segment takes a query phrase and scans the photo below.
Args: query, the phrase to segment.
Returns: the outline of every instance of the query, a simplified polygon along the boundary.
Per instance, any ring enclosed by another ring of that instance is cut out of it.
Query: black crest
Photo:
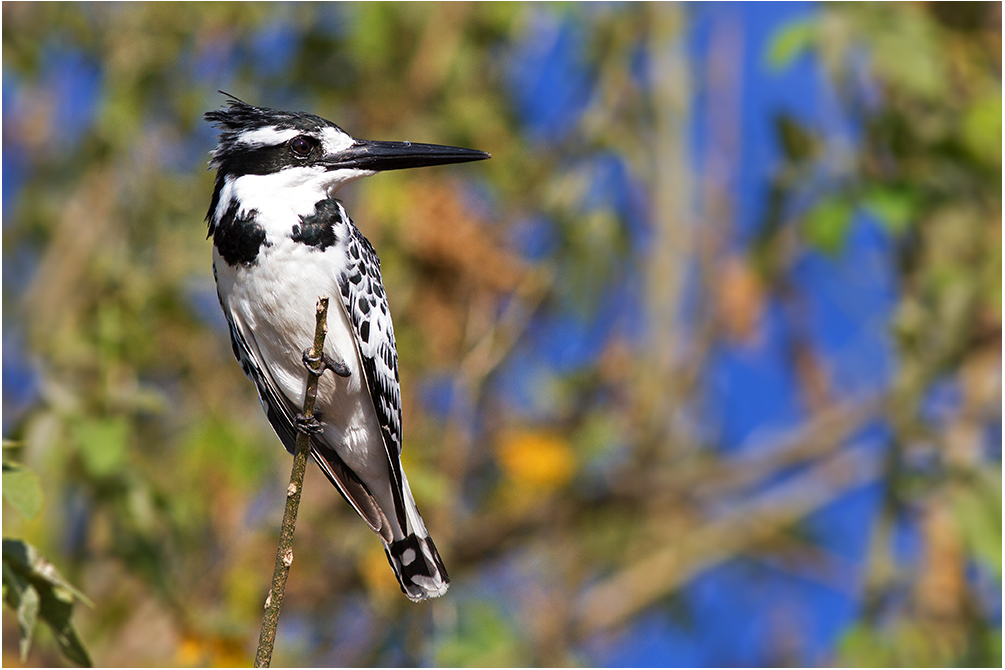
[[[242,133],[260,128],[273,127],[280,130],[294,128],[307,133],[318,133],[324,128],[332,127],[339,128],[334,123],[315,115],[305,112],[292,112],[251,105],[230,94],[220,91],[229,98],[225,107],[205,113],[204,119],[221,130],[217,148],[213,153],[214,162],[229,149],[234,149],[238,139]]]

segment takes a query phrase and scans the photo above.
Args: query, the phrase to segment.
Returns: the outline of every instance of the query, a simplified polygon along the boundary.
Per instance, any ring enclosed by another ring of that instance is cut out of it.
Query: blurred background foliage
[[[841,5],[177,4],[3,3],[3,456],[37,473],[45,503],[30,521],[5,503],[3,534],[32,542],[94,605],[73,612],[79,636],[98,665],[248,665],[271,572],[289,465],[232,353],[213,285],[203,219],[213,185],[205,164],[216,139],[201,114],[222,104],[221,88],[254,104],[316,112],[361,137],[456,144],[491,151],[493,160],[474,166],[383,174],[339,194],[381,257],[401,358],[406,470],[454,583],[447,597],[417,607],[402,598],[377,541],[313,467],[308,474],[275,658],[276,665],[994,665],[1001,664],[1001,3]],[[27,665],[67,664],[48,630],[39,629]],[[18,665],[17,617],[4,609],[3,664]]]

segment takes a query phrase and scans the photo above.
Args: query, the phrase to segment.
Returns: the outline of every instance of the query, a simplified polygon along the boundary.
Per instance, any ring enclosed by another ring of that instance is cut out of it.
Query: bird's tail
[[[441,596],[447,591],[449,584],[449,577],[430,536],[422,537],[412,534],[405,538],[385,545],[385,552],[398,580],[403,593],[412,601],[421,601],[428,598]]]
[[[318,465],[343,496],[367,523],[381,538],[390,564],[405,595],[414,602],[444,595],[449,585],[449,579],[443,563],[414,503],[407,480],[402,472],[402,489],[399,496],[388,495],[390,499],[387,504],[402,505],[404,509],[404,525],[400,524],[401,515],[395,513],[387,514],[363,482],[344,463],[335,451],[315,446],[313,454]]]
[[[386,555],[404,593],[410,600],[419,601],[442,595],[448,590],[449,578],[443,563],[433,542],[427,531],[415,505],[407,481],[402,472],[403,496],[406,520],[405,537],[385,544]]]

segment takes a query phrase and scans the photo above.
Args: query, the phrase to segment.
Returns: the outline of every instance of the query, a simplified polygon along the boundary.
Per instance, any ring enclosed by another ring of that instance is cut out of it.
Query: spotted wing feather
[[[392,492],[395,498],[395,511],[402,529],[406,527],[405,509],[402,497],[402,480],[400,458],[402,439],[401,406],[397,353],[392,323],[380,272],[380,261],[373,247],[342,210],[350,231],[346,252],[349,263],[338,279],[342,303],[354,331],[364,377],[377,417],[393,480]]]

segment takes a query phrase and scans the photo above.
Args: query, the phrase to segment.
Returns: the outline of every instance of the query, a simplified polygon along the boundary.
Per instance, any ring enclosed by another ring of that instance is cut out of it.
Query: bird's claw
[[[311,349],[307,349],[303,351],[302,360],[309,373],[314,376],[319,377],[324,373],[326,366],[324,359],[324,353],[320,356],[311,356]]]
[[[320,377],[326,370],[330,370],[337,375],[344,378],[351,376],[351,372],[346,364],[342,361],[336,361],[323,352],[321,356],[312,356],[310,348],[303,352],[302,360],[309,373],[316,377]]]
[[[327,355],[323,355],[325,366],[338,376],[340,377],[347,378],[351,376],[351,372],[345,362],[341,361],[336,361]]]
[[[306,416],[302,413],[298,413],[295,418],[295,424],[298,431],[309,435],[321,433],[324,428],[319,420],[317,415]]]

